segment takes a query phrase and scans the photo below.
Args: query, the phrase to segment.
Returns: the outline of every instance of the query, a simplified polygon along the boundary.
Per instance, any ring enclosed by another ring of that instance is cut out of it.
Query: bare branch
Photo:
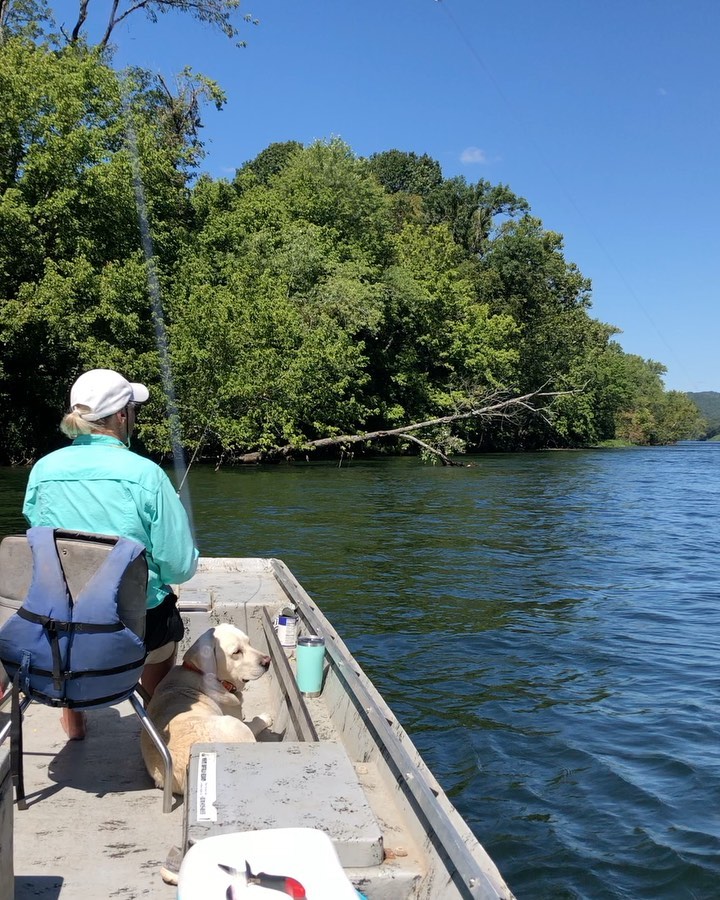
[[[6,25],[10,10],[10,0],[0,0],[0,36],[1,38]]]
[[[308,442],[302,447],[303,451],[322,449],[333,447],[392,438],[413,442],[441,458],[447,466],[453,464],[445,454],[414,436],[411,432],[450,424],[460,420],[503,418],[511,420],[518,411],[523,410],[542,417],[544,421],[549,422],[543,408],[532,405],[530,401],[534,399],[553,399],[560,396],[575,394],[577,390],[557,391],[546,391],[540,389],[517,397],[502,399],[497,394],[487,395],[485,405],[440,417],[392,429],[386,429],[352,435],[348,434],[318,439]],[[298,451],[289,444],[276,449],[265,451],[255,451],[241,455],[236,461],[243,463],[258,463],[265,460],[291,456]]]
[[[238,33],[238,29],[231,19],[239,4],[236,0],[138,0],[132,3],[118,15],[120,0],[114,0],[105,33],[99,45],[102,49],[106,47],[115,28],[128,17],[139,10],[144,10],[153,21],[157,21],[158,13],[174,10],[188,13],[201,22],[220,29],[227,37],[234,38]],[[251,24],[259,24],[251,15],[245,15],[242,20]],[[80,0],[86,4],[90,0]]]
[[[438,449],[433,447],[415,436],[410,434],[401,434],[398,439],[414,442],[427,452],[437,456],[441,459],[443,465],[448,466],[458,466],[462,464],[453,461]]]
[[[128,14],[136,9],[146,5],[147,0],[137,6],[133,7],[117,19],[116,16],[119,4],[119,0],[113,0],[112,6],[106,30],[104,35],[100,42],[99,46],[104,49],[108,44],[111,34],[118,22],[125,18]]]
[[[80,0],[78,15],[77,20],[71,34],[70,41],[72,43],[76,43],[79,37],[80,32],[86,20],[88,11],[89,0]]]
[[[489,403],[485,406],[397,428],[354,435],[346,435],[329,438],[324,438],[309,442],[306,446],[318,449],[333,445],[373,440],[380,438],[405,435],[410,432],[473,418],[481,418],[508,417],[508,410],[518,407],[524,408],[534,413],[540,412],[537,408],[530,405],[527,401],[533,398],[554,398],[558,396],[576,393],[573,391],[545,392],[541,389],[521,396]]]

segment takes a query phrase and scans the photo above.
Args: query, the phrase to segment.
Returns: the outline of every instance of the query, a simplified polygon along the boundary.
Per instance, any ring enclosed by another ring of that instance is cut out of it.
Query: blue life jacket
[[[53,527],[36,527],[28,530],[27,535],[33,558],[32,582],[22,605],[0,629],[0,660],[21,691],[37,702],[59,707],[84,708],[113,705],[130,696],[140,677],[146,656],[144,641],[120,621],[117,605],[118,593],[125,569],[146,550],[141,544],[120,537],[99,568],[76,597],[71,597],[59,557]]]

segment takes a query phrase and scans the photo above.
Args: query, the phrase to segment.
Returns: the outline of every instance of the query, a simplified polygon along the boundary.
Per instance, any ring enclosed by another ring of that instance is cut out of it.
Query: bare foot
[[[268,728],[273,724],[273,717],[269,714],[265,713],[258,716],[256,716],[250,721],[246,723],[255,737]]]
[[[61,723],[69,741],[79,741],[84,740],[86,733],[86,721],[85,714],[80,711],[64,708],[62,714],[61,719]]]

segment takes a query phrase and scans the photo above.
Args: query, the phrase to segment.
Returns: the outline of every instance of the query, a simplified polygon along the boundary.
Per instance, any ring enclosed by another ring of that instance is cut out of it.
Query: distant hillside
[[[708,423],[708,430],[705,436],[709,439],[716,438],[720,433],[720,392],[712,391],[706,391],[702,392],[687,392],[687,396],[695,403]]]

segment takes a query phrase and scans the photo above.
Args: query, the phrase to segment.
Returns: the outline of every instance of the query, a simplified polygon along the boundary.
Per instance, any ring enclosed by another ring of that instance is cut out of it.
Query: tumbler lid
[[[307,646],[321,646],[325,644],[324,637],[320,635],[305,635],[298,638],[297,641],[298,645]]]

